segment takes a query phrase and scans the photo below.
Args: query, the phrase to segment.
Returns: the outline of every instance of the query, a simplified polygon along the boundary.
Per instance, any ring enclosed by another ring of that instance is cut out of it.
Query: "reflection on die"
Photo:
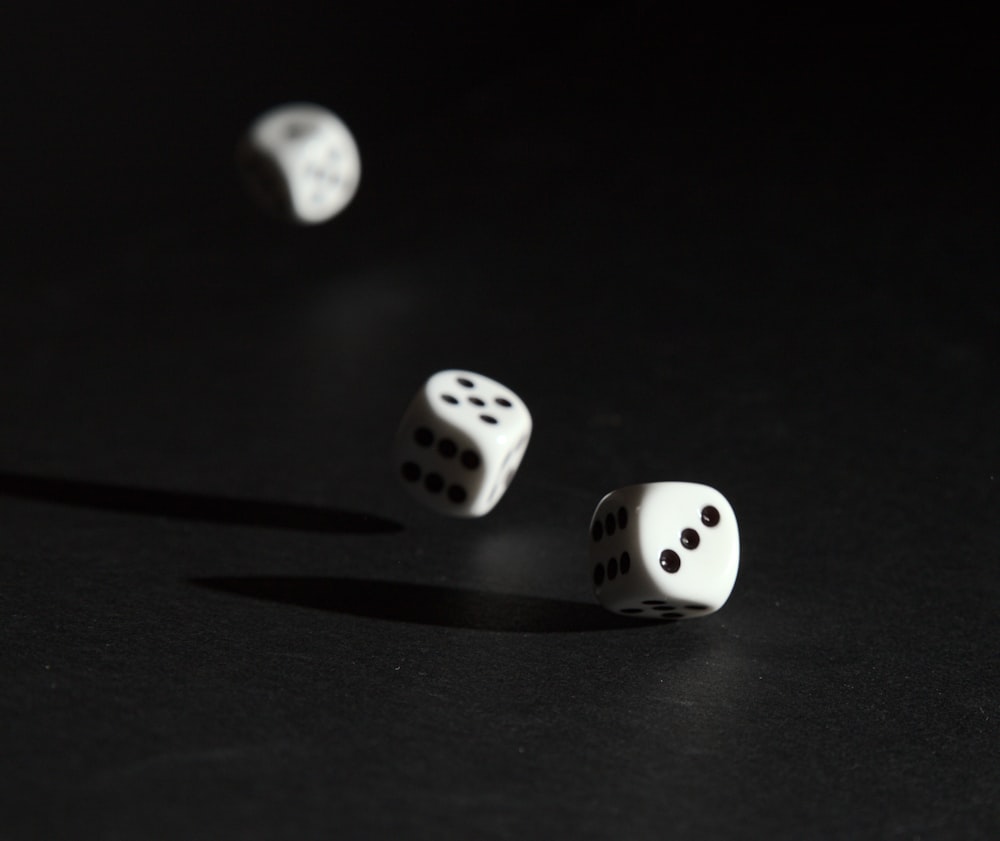
[[[354,139],[345,124],[326,108],[311,103],[294,103],[277,107],[261,115],[250,127],[238,149],[237,162],[247,191],[261,208],[273,215],[300,224],[317,224],[330,219],[346,207],[356,192],[360,178],[360,158]]]
[[[395,459],[401,482],[417,500],[439,512],[458,517],[477,517],[488,513],[500,500],[516,474],[530,439],[532,420],[526,405],[513,391],[488,377],[466,370],[445,370],[431,376],[416,395],[403,416],[395,441]]]
[[[591,520],[590,557],[595,595],[602,606],[614,612],[639,618],[660,619],[693,618],[710,614],[723,606],[733,589],[739,565],[739,533],[733,508],[722,494],[710,486],[684,482],[663,482],[629,486],[609,493],[599,503]]]

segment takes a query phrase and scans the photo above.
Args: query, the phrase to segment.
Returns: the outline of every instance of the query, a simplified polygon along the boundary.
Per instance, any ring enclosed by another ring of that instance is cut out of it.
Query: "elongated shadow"
[[[558,632],[595,631],[639,627],[654,622],[632,619],[608,613],[597,605],[531,596],[452,588],[423,584],[343,578],[277,576],[273,577],[227,577],[190,579],[190,583],[215,590],[279,603],[385,620],[464,629],[516,632]]]
[[[92,482],[34,476],[0,472],[0,496],[16,497],[57,504],[202,522],[326,533],[385,533],[402,531],[402,526],[395,522],[370,514],[333,508],[142,488],[135,488]]]

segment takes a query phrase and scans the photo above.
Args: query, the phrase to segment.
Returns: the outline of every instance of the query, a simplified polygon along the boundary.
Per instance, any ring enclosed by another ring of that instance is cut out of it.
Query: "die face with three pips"
[[[733,589],[739,565],[739,532],[733,508],[720,492],[706,485],[683,482],[662,482],[629,486],[609,493],[599,502],[590,524],[590,557],[594,591],[600,604],[615,613],[642,618],[669,620],[705,616],[721,608]]]
[[[532,420],[526,405],[513,391],[492,379],[471,371],[450,369],[432,375],[415,396],[404,415],[396,436],[395,457],[398,474],[403,485],[417,500],[438,512],[457,517],[477,517],[488,513],[500,500],[516,474],[530,439]]]

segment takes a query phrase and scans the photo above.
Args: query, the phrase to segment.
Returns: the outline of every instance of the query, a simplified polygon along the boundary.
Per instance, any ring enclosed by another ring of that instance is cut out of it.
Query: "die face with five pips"
[[[614,612],[634,617],[667,620],[705,616],[721,608],[733,589],[739,565],[739,532],[732,506],[720,492],[706,485],[683,482],[662,482],[629,486],[609,493],[599,502],[590,524],[590,557],[595,595],[602,606]]]
[[[484,515],[495,507],[514,478],[530,439],[532,420],[526,405],[513,391],[492,379],[472,371],[449,369],[432,375],[413,399],[402,419],[395,441],[395,458],[401,482],[418,501],[441,513],[458,517],[476,517]]]

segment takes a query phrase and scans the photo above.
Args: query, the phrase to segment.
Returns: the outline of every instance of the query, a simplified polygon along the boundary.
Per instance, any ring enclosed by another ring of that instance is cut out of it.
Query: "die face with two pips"
[[[614,612],[639,618],[662,619],[693,618],[710,614],[722,607],[733,589],[739,565],[739,532],[733,508],[722,494],[710,486],[683,482],[664,482],[629,486],[609,493],[599,503],[591,521],[590,556],[595,594],[602,606]]]
[[[295,103],[275,108],[261,115],[250,127],[238,149],[237,160],[247,190],[262,209],[285,220],[305,225],[324,222],[339,213],[354,197],[360,178],[360,158],[356,144],[346,125],[328,109],[309,103]]]
[[[476,517],[484,515],[495,507],[514,478],[530,439],[532,420],[526,405],[514,392],[496,381],[475,372],[453,369],[439,372],[430,377],[414,398],[404,415],[396,436],[395,457],[401,482],[417,500],[439,512],[458,517]]]

